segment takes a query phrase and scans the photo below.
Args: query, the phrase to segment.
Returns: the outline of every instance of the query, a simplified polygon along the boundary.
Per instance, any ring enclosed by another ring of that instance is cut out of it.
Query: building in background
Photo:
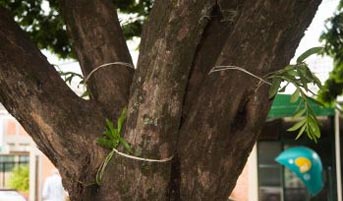
[[[264,127],[243,171],[231,196],[232,200],[243,201],[338,201],[342,201],[342,181],[341,174],[342,170],[341,161],[342,149],[340,148],[342,144],[342,140],[340,136],[340,131],[343,132],[342,121],[339,117],[339,113],[332,108],[323,108],[313,102],[311,104],[320,124],[321,136],[317,143],[309,139],[305,134],[296,141],[297,131],[288,133],[287,129],[300,119],[291,118],[299,106],[299,103],[290,103],[290,95],[278,95],[275,99]],[[311,197],[301,180],[286,168],[275,161],[275,158],[284,150],[294,146],[306,146],[316,151],[322,160],[323,168],[324,188],[318,195]]]
[[[11,173],[14,167],[21,165],[25,165],[29,166],[30,177],[29,182],[29,195],[26,195],[29,201],[36,201],[40,200],[41,192],[44,181],[46,177],[50,175],[52,170],[55,169],[53,165],[43,153],[38,150],[35,144],[32,139],[21,126],[16,120],[16,119],[7,112],[4,107],[0,103],[0,189],[5,189],[9,188],[9,184]]]

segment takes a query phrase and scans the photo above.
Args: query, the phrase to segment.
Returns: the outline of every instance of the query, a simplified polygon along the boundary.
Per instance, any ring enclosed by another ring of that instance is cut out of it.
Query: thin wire
[[[258,76],[250,72],[243,68],[236,66],[216,66],[212,68],[208,74],[210,75],[211,74],[215,72],[217,72],[229,70],[237,70],[245,73],[257,79],[266,84],[271,85],[273,84],[267,81],[261,77]]]
[[[135,160],[150,162],[156,162],[161,163],[171,161],[173,159],[174,155],[171,156],[167,158],[161,159],[153,159],[145,158],[134,156],[127,154],[124,153],[117,150],[118,149],[113,148],[113,151],[117,153],[117,154],[122,156],[128,158]]]
[[[88,83],[87,82],[92,75],[94,73],[98,70],[105,67],[113,65],[117,65],[124,66],[134,69],[134,66],[132,64],[123,62],[114,62],[110,63],[106,63],[99,66],[95,68],[88,74],[84,80],[84,83]]]

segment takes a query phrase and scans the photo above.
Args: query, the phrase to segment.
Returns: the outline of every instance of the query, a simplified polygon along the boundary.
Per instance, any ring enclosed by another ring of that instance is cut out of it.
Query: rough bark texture
[[[218,1],[213,0],[181,1],[160,0],[155,3],[143,32],[137,71],[132,80],[133,70],[119,66],[102,69],[94,74],[89,83],[92,100],[86,101],[79,98],[65,85],[56,72],[5,11],[0,10],[0,101],[20,122],[33,138],[39,147],[59,169],[63,177],[63,181],[73,200],[121,201],[128,200],[214,200],[225,200],[233,188],[266,117],[271,101],[267,97],[268,86],[264,85],[257,89],[258,80],[239,71],[227,71],[207,74],[214,65],[232,65],[239,66],[259,76],[281,68],[288,63],[321,0],[281,1],[270,0]],[[114,7],[107,0],[76,1],[61,0],[61,6],[74,47],[85,75],[97,66],[104,63],[118,61],[132,63],[122,34]],[[115,155],[107,169],[101,186],[87,185],[94,181],[95,173],[107,152],[95,143],[105,127],[105,118],[117,116],[119,111],[128,103],[128,116],[124,136],[134,151],[133,155],[155,159],[162,159],[174,155],[174,160],[163,163],[142,162]]]
[[[109,0],[61,0],[60,4],[71,40],[78,59],[85,77],[96,67],[106,63],[121,62],[132,64],[132,62],[119,22],[115,8]],[[129,89],[134,71],[134,69],[121,65],[113,65],[108,67],[100,69],[91,76],[87,86],[90,93],[90,97],[98,102],[108,114],[108,116],[117,117],[120,113],[123,107],[127,106],[129,94]]]
[[[270,106],[270,100],[268,100],[268,87],[264,86],[258,89],[259,80],[239,71],[226,71],[206,75],[200,91],[197,95],[198,101],[192,106],[188,116],[181,130],[178,149],[181,167],[181,200],[224,200],[232,190],[239,175],[254,144]],[[233,65],[241,67],[261,77],[270,72],[286,66],[293,55],[306,27],[311,21],[319,2],[311,1],[296,2],[292,1],[252,1],[246,0],[238,20],[216,62],[217,66]]]
[[[242,6],[244,5],[245,0],[239,1],[217,1],[217,4],[213,8],[212,13],[205,18],[209,23],[204,32],[202,36],[201,41],[198,46],[194,60],[193,60],[191,72],[189,76],[189,80],[187,84],[186,96],[184,101],[183,112],[184,118],[186,118],[186,114],[188,113],[189,109],[193,104],[194,100],[192,99],[197,98],[197,94],[203,80],[208,74],[210,70],[215,64],[218,57],[222,50],[225,43],[231,32],[241,13]]]
[[[103,130],[103,123],[105,118],[98,106],[93,103],[84,100],[76,96],[65,84],[56,71],[53,66],[48,63],[44,55],[30,42],[28,38],[19,28],[4,10],[0,9],[0,16],[0,101],[7,109],[23,126],[32,137],[39,147],[58,168],[65,179],[64,183],[74,198],[82,198],[83,193],[87,193],[79,186],[84,182],[86,183],[94,181],[95,173],[97,169],[104,157],[105,151],[95,144],[96,137],[100,136]]]
[[[179,153],[181,168],[181,200],[221,200],[232,191],[234,184],[226,181],[236,181],[256,140],[257,135],[263,123],[262,119],[266,117],[270,104],[265,86],[257,90],[259,80],[239,71],[228,71],[214,73],[206,76],[200,91],[197,96],[199,100],[193,106],[181,130],[179,142]],[[247,0],[235,25],[221,53],[216,62],[218,66],[232,65],[241,67],[261,77],[270,72],[284,67],[292,57],[306,27],[311,20],[319,3],[298,2],[290,1],[280,3],[275,1],[251,1]],[[299,18],[300,13],[306,17]],[[194,124],[194,122],[202,122],[202,124]],[[225,86],[233,86],[228,88]]]

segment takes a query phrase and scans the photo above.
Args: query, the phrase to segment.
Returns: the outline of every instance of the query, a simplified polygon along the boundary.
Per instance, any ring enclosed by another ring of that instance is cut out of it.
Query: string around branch
[[[100,185],[106,168],[108,164],[112,158],[114,153],[115,153],[123,157],[128,158],[134,160],[142,161],[147,162],[151,162],[162,163],[171,161],[173,159],[174,155],[171,156],[167,158],[161,159],[152,159],[140,157],[135,156],[131,155],[121,152],[115,148],[113,148],[111,152],[108,154],[98,170],[96,176],[96,184]]]
[[[106,63],[96,67],[97,68],[95,68],[85,77],[84,82],[85,83],[87,83],[91,76],[98,70],[102,68],[110,66],[117,65],[124,67],[126,67],[134,69],[134,66],[132,64],[124,62],[113,62],[109,63]]]
[[[115,148],[113,148],[113,151],[119,155],[124,157],[127,158],[135,160],[143,161],[148,162],[153,162],[162,163],[170,161],[173,159],[174,155],[171,156],[167,158],[161,159],[152,159],[140,157],[135,156],[131,155],[121,152]]]
[[[266,84],[271,86],[273,84],[263,78],[252,73],[241,67],[229,65],[230,66],[214,66],[210,71],[208,74],[209,75],[215,72],[225,71],[230,70],[237,70],[245,73],[257,79]]]

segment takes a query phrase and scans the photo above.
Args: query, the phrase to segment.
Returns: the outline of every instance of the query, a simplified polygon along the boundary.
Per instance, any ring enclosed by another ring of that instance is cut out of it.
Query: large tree
[[[10,12],[0,8],[0,101],[33,138],[37,145],[59,169],[72,200],[123,200],[226,200],[232,190],[263,125],[272,100],[268,98],[269,85],[239,70],[229,70],[208,74],[214,66],[236,65],[257,76],[262,77],[287,65],[318,7],[320,0],[283,1],[271,0],[158,0],[153,2],[151,11],[143,27],[138,64],[135,69],[119,65],[99,69],[90,78],[87,84],[91,100],[84,100],[71,91],[32,41],[40,37],[38,32],[30,38],[15,22]],[[62,0],[50,2],[57,6],[66,24],[68,36],[76,57],[80,63],[84,77],[101,64],[112,62],[132,63],[114,4],[107,0]],[[115,154],[105,170],[101,184],[94,184],[96,173],[109,151],[96,143],[104,131],[107,118],[115,123],[124,107],[128,108],[127,119],[122,136],[133,151],[128,153],[121,144],[118,149],[133,156],[158,160],[173,157],[171,161],[142,161]],[[32,24],[26,31],[32,32],[37,24],[33,17]],[[59,49],[58,41],[52,38],[51,47]],[[61,56],[69,52],[68,48],[60,48]],[[39,47],[48,45],[38,42]],[[22,19],[17,17],[17,23]]]

